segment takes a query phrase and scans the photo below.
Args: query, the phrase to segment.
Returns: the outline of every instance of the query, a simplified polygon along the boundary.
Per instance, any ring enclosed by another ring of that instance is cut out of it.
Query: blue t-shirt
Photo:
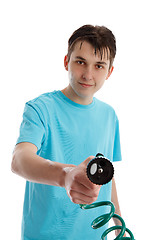
[[[33,100],[26,103],[23,115],[23,120],[21,124],[19,137],[16,143],[25,142],[30,142],[38,147],[37,155],[49,160],[62,163],[78,165],[91,155],[95,156],[99,152],[101,153],[112,162],[121,160],[121,156],[119,132],[119,123],[116,114],[112,107],[94,97],[92,104],[86,105],[78,104],[70,100],[60,91],[53,91],[55,92],[46,93]],[[86,240],[90,239],[95,240],[99,240],[107,226],[94,230],[90,225],[94,218],[110,210],[104,207],[87,210],[80,209],[79,205],[71,202],[64,188],[42,184],[39,184],[27,181],[26,186],[23,212],[22,227],[22,235],[21,240],[82,240]],[[111,200],[111,182],[101,187],[97,201]]]

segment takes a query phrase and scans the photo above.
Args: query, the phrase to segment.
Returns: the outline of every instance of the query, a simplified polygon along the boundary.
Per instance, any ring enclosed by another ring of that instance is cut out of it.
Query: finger
[[[90,204],[96,201],[98,199],[95,197],[90,197],[78,192],[71,190],[70,193],[70,198],[73,203],[80,204]]]
[[[85,170],[85,172],[81,171],[78,173],[76,173],[78,174],[74,176],[75,183],[76,182],[77,182],[82,185],[86,188],[93,191],[93,190],[97,188],[98,185],[93,184],[88,178],[86,172]]]
[[[86,171],[88,163],[93,159],[96,157],[94,156],[89,156],[88,158],[81,163],[78,167],[82,168],[83,169],[82,173],[80,172],[81,173],[77,174],[76,178],[77,182],[79,182],[83,185],[89,189],[92,189],[92,191],[95,187],[95,185],[88,179]]]
[[[93,159],[96,157],[94,156],[89,156],[88,158],[83,161],[80,165],[85,165],[87,168],[88,163]]]
[[[81,184],[90,190],[95,191],[93,190],[100,189],[102,185],[95,184],[90,181],[85,170],[84,172],[82,171],[80,171],[74,178],[75,181]]]
[[[88,188],[82,184],[78,182],[75,181],[74,184],[73,183],[70,189],[71,190],[78,192],[85,195],[89,197],[92,197],[97,198],[99,193],[100,187],[95,188],[93,192],[93,190]]]

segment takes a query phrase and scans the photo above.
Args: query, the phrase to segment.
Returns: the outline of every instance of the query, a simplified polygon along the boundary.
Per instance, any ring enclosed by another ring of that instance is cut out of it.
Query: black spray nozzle
[[[114,173],[114,168],[111,162],[106,158],[105,158],[103,154],[99,153],[98,153],[95,158],[90,161],[87,166],[87,175],[91,182],[93,182],[95,184],[102,185],[107,183],[110,182],[113,177]]]

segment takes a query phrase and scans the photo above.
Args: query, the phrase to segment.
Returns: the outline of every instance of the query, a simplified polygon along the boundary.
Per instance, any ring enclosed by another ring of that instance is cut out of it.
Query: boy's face
[[[93,95],[101,88],[112,72],[113,70],[113,66],[109,71],[109,67],[110,61],[109,61],[107,52],[106,51],[103,55],[102,60],[99,52],[98,50],[95,56],[95,50],[92,46],[92,45],[85,41],[84,41],[81,46],[81,41],[80,41],[75,44],[73,52],[71,54],[69,62],[67,56],[65,56],[64,62],[65,68],[68,72],[69,76],[69,84],[67,88],[66,89],[66,96],[68,93],[68,97],[72,100],[80,104],[89,104],[91,103],[93,99]]]

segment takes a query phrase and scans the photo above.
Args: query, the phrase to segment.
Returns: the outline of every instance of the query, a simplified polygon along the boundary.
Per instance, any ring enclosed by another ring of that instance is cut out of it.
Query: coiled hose
[[[103,202],[98,202],[88,205],[84,204],[80,204],[81,209],[85,210],[94,208],[102,206],[110,206],[111,208],[110,213],[104,214],[98,217],[92,221],[91,225],[93,229],[96,229],[101,227],[111,220],[111,218],[116,218],[120,221],[122,225],[120,226],[114,226],[109,228],[102,234],[101,239],[101,240],[105,240],[105,237],[111,232],[120,229],[121,231],[117,237],[113,240],[135,240],[135,239],[132,232],[127,228],[126,227],[124,220],[119,215],[115,214],[115,208],[113,203],[109,201],[101,201]],[[93,183],[102,185],[108,183],[112,178],[114,173],[114,169],[112,163],[102,155],[103,154],[98,153],[95,158],[90,161],[87,167],[87,175],[88,177]],[[129,237],[123,237],[126,231],[129,235]]]

